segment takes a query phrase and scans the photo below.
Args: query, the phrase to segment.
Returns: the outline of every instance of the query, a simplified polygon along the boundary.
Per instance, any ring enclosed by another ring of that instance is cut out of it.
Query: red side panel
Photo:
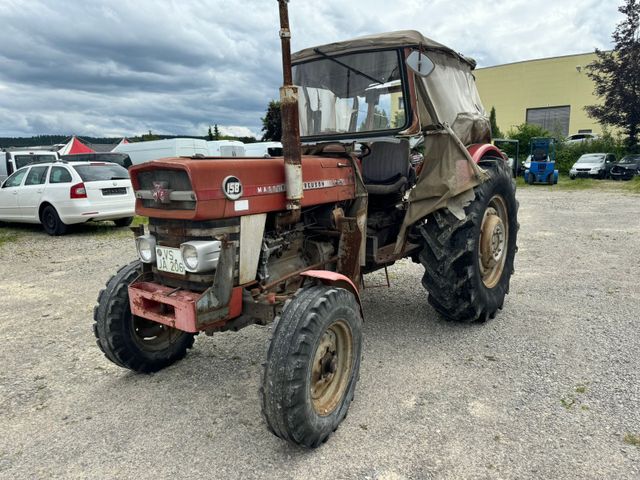
[[[351,279],[344,275],[332,271],[324,270],[308,270],[299,274],[304,277],[309,277],[318,279],[323,283],[345,289],[351,291],[354,295],[360,307],[360,312],[364,320],[364,315],[358,288]]]
[[[260,159],[259,158],[230,158],[192,159],[188,158],[163,159],[135,166],[130,170],[134,189],[139,190],[137,178],[139,172],[157,169],[167,169],[186,170],[191,181],[197,200],[195,210],[174,210],[150,208],[144,207],[141,200],[137,200],[136,211],[139,215],[161,218],[199,220],[227,218],[266,212],[286,210],[286,203],[284,181],[284,158]],[[351,199],[355,198],[355,179],[353,169],[349,160],[342,158],[335,158],[304,156],[302,161],[304,188],[302,207]],[[242,182],[243,193],[240,199],[233,201],[226,199],[222,189],[222,182],[228,176],[235,176]]]
[[[503,153],[495,146],[491,144],[473,144],[467,147],[467,148],[473,160],[477,163],[486,156],[501,158],[507,161]]]

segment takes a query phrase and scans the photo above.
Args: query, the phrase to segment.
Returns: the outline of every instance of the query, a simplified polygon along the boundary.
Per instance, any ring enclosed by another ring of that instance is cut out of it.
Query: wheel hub
[[[479,265],[483,283],[489,288],[493,288],[498,283],[503,272],[507,254],[508,240],[509,236],[507,208],[504,199],[499,195],[495,195],[490,201],[485,211],[480,231],[478,254]]]
[[[310,388],[311,397],[314,408],[319,415],[329,415],[339,403],[346,389],[350,370],[352,366],[352,341],[351,332],[343,321],[338,321],[330,326],[324,333],[315,352],[311,373]]]
[[[500,261],[505,249],[505,231],[503,221],[494,213],[488,215],[483,228],[481,236],[481,257],[484,268],[490,268],[496,265]]]

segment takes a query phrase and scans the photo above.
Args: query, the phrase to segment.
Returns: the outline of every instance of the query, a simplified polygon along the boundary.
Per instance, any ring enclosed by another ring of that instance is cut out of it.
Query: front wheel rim
[[[482,220],[479,242],[478,255],[478,261],[481,277],[484,284],[487,288],[493,288],[498,284],[503,273],[506,261],[509,242],[509,221],[508,212],[504,198],[500,195],[496,194],[489,201]]]
[[[311,371],[310,388],[310,394],[313,407],[317,414],[324,416],[331,414],[338,406],[343,399],[349,383],[354,363],[353,335],[350,327],[345,320],[337,320],[324,331],[315,352]]]

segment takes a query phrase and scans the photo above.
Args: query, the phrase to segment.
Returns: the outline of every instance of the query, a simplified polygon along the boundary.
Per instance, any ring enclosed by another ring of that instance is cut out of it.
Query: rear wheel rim
[[[484,284],[487,288],[494,288],[499,282],[504,270],[509,242],[509,221],[508,212],[504,198],[500,195],[496,194],[490,200],[484,214],[481,226],[478,254],[478,261],[481,277]]]
[[[322,335],[314,355],[311,373],[310,392],[313,407],[317,414],[324,416],[329,415],[336,409],[343,399],[350,380],[354,362],[353,357],[353,335],[350,327],[345,320],[340,319],[331,324]]]

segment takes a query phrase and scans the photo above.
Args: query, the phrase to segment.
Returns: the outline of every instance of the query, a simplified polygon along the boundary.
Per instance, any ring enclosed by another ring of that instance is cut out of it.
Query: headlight
[[[151,235],[144,235],[136,238],[136,247],[138,255],[141,261],[145,263],[153,263],[156,259],[155,249],[156,243],[155,237]]]
[[[593,167],[591,170],[592,173],[598,173],[600,171],[600,167]]]
[[[217,266],[219,258],[221,246],[221,241],[191,241],[182,244],[180,247],[182,257],[186,270],[192,272],[202,272],[214,270]]]

